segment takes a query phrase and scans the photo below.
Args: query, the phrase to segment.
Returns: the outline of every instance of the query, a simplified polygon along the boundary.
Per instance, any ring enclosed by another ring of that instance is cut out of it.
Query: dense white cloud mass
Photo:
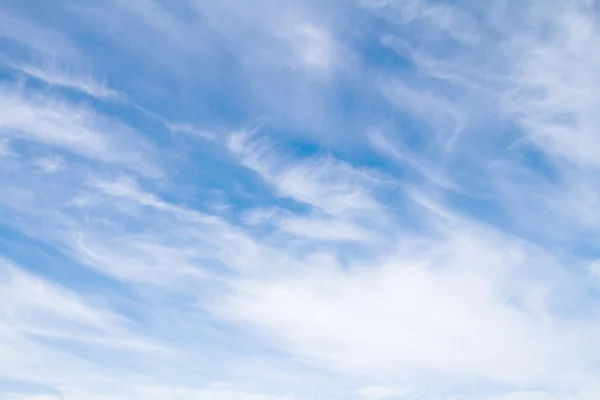
[[[166,400],[596,400],[600,394],[600,119],[596,110],[600,100],[600,8],[596,1],[494,1],[397,0],[315,1],[172,0],[22,2],[7,0],[0,5],[0,400]]]

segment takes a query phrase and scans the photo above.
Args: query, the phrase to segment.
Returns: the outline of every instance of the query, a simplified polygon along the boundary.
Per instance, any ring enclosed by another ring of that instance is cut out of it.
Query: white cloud
[[[300,202],[308,204],[328,214],[337,215],[348,213],[371,213],[376,216],[380,209],[380,204],[374,199],[372,191],[377,184],[383,183],[381,178],[372,173],[368,170],[355,168],[349,164],[330,157],[319,157],[291,163],[287,157],[278,155],[270,149],[269,143],[251,138],[247,134],[239,133],[231,136],[228,146],[231,151],[239,157],[243,165],[257,172],[264,180],[273,185],[281,196],[288,197]]]
[[[209,140],[214,140],[215,138],[213,134],[209,132],[195,128],[194,126],[188,123],[167,123],[166,125],[169,130],[173,132],[180,132],[195,136],[201,138]]]
[[[108,87],[105,82],[99,82],[90,75],[82,75],[74,73],[63,68],[62,70],[55,66],[48,66],[44,68],[25,64],[11,64],[11,67],[34,78],[45,82],[50,85],[78,90],[90,96],[102,99],[105,98],[122,99],[122,95],[118,92]]]
[[[155,345],[151,341],[131,332],[127,319],[111,310],[107,304],[94,305],[92,299],[33,275],[4,259],[0,263],[0,334],[0,373],[4,378],[54,385],[68,384],[75,379],[81,383],[99,381],[102,368],[91,359],[82,357],[77,351],[77,343],[99,349],[108,354],[117,351],[121,354],[151,354],[155,357],[167,355],[164,347]],[[51,359],[54,368],[48,369],[48,363]]]
[[[168,387],[152,386],[139,387],[134,390],[140,399],[159,400],[171,397],[171,398],[195,400],[213,399],[216,400],[294,400],[293,396],[277,396],[265,394],[248,392],[224,388],[209,388],[201,390],[181,389]]]
[[[362,396],[367,400],[379,400],[394,397],[399,397],[404,396],[410,394],[410,390],[398,388],[391,387],[373,386],[358,389],[357,393]]]
[[[593,261],[588,265],[588,269],[590,273],[594,276],[598,278],[600,278],[600,261]]]
[[[284,35],[288,38],[296,57],[295,59],[305,66],[310,68],[323,69],[329,68],[333,61],[334,56],[333,51],[333,44],[327,33],[323,30],[311,24],[304,23],[296,25],[290,32]]]
[[[40,158],[35,161],[36,166],[43,172],[50,174],[57,172],[65,168],[65,164],[62,158],[54,156],[55,157],[50,157]]]
[[[350,266],[344,270],[312,262],[302,271],[282,272],[267,279],[240,280],[223,311],[246,322],[296,354],[317,363],[352,375],[389,378],[402,376],[408,382],[421,379],[425,373],[440,376],[442,381],[461,381],[467,379],[480,379],[508,384],[524,385],[539,384],[563,375],[564,380],[586,367],[579,360],[586,348],[594,345],[568,328],[568,322],[551,314],[550,307],[555,290],[560,290],[560,281],[537,276],[539,267],[547,270],[549,259],[518,243],[454,226],[448,236],[429,242],[404,243],[397,252],[379,260]]]
[[[42,143],[99,161],[123,165],[149,175],[156,175],[160,173],[157,167],[150,162],[141,136],[132,129],[119,122],[106,117],[82,105],[76,105],[38,93],[31,93],[3,85],[0,89],[0,108],[4,111],[0,116],[0,136]]]
[[[530,140],[553,155],[559,155],[576,164],[583,166],[598,166],[598,154],[600,143],[597,133],[600,122],[594,110],[598,107],[597,93],[600,86],[598,75],[600,68],[600,59],[595,52],[591,51],[600,37],[600,31],[591,6],[582,1],[562,5],[554,12],[531,10],[529,16],[534,22],[546,24],[551,32],[550,37],[534,30],[514,37],[510,48],[513,59],[512,89],[507,93],[504,102],[508,110],[516,115],[517,119],[527,131]]]
[[[282,233],[286,233],[303,239],[312,240],[323,243],[330,243],[340,241],[359,242],[363,241],[368,242],[374,241],[381,238],[378,233],[366,229],[360,224],[343,218],[339,218],[323,215],[318,212],[313,212],[305,216],[298,216],[291,212],[273,208],[267,209],[262,208],[258,209],[254,209],[244,215],[244,222],[251,226],[269,226],[273,227]]]
[[[298,236],[322,241],[326,243],[332,241],[369,241],[377,238],[377,233],[370,232],[362,227],[349,221],[345,221],[341,220],[316,216],[310,216],[306,218],[298,217],[281,218],[278,227],[282,230]]]
[[[383,154],[413,169],[423,176],[427,181],[445,188],[455,190],[459,190],[458,186],[442,171],[424,160],[420,160],[417,156],[411,155],[408,151],[403,149],[399,146],[395,146],[379,131],[373,131],[368,134],[368,138],[371,145]]]
[[[5,395],[6,400],[61,400],[61,398],[57,395],[25,395],[7,394],[9,395]]]
[[[0,271],[2,279],[3,317],[16,326],[28,326],[28,320],[32,319],[34,323],[44,325],[31,327],[40,332],[47,330],[49,335],[53,331],[52,325],[58,326],[59,320],[72,323],[90,326],[101,332],[106,331],[112,324],[110,314],[95,311],[81,303],[73,294],[55,287],[13,266],[5,260],[0,260]],[[44,318],[51,317],[53,321],[51,325],[47,325],[49,321]]]
[[[289,396],[279,396],[267,394],[223,388],[214,388],[196,389],[180,387],[149,385],[135,386],[125,387],[117,392],[108,392],[103,394],[100,392],[94,392],[83,389],[75,389],[65,388],[60,395],[32,395],[8,394],[5,400],[76,400],[84,398],[88,400],[163,400],[167,399],[196,400],[298,400],[298,398]]]
[[[419,0],[411,0],[400,2],[385,0],[362,0],[358,3],[369,9],[378,15],[399,25],[417,27],[423,30],[426,34],[421,34],[418,40],[431,45],[448,37],[461,43],[472,45],[481,41],[481,34],[476,20],[459,8],[450,4]]]

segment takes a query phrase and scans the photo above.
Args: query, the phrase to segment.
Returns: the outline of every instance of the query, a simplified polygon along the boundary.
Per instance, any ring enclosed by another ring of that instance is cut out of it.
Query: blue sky
[[[0,394],[1,400],[594,400],[600,397],[600,120],[600,23],[596,1],[350,0],[346,1],[186,0],[25,1],[5,0],[0,5]]]

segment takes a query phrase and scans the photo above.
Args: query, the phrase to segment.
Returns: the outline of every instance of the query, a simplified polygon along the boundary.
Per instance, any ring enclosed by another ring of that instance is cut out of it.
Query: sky
[[[600,4],[592,0],[169,0],[38,1],[2,0],[0,4],[0,400],[597,400],[600,395]]]

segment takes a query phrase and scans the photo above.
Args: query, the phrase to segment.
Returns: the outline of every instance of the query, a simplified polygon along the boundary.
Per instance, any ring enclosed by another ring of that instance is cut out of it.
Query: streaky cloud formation
[[[273,2],[173,0],[27,3],[9,0],[0,6],[0,399],[6,400],[314,400],[596,400],[600,395],[600,196],[598,95],[600,91],[600,23],[597,3],[591,0],[551,1],[382,0]]]

